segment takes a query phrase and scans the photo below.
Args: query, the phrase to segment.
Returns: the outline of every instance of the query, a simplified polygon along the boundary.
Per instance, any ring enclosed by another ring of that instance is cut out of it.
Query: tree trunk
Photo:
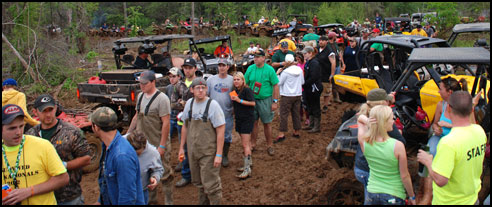
[[[124,12],[124,17],[125,27],[129,26],[128,25],[128,21],[127,12],[126,2],[123,2]]]
[[[32,69],[22,57],[19,53],[14,47],[8,40],[4,34],[2,32],[2,40],[10,47],[14,54],[20,61],[25,68],[27,73],[28,73],[35,82],[39,82],[40,81],[33,71]]]

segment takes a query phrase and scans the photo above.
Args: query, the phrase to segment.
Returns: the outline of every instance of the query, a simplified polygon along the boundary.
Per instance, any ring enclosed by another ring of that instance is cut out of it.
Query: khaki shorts
[[[331,96],[332,94],[332,84],[329,82],[322,82],[323,87],[324,89],[322,95],[323,96]]]
[[[254,117],[255,121],[259,119],[260,118],[262,123],[267,124],[272,122],[274,117],[274,113],[271,109],[272,101],[273,101],[271,95],[270,97],[260,100],[257,99],[255,100],[256,104],[254,108]]]

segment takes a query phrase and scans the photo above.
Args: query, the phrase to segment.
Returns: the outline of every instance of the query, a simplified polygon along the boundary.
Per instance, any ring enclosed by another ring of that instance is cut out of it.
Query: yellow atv
[[[424,47],[450,47],[446,41],[441,39],[416,36],[397,35],[391,36],[380,36],[366,41],[361,45],[360,49],[356,55],[356,59],[359,70],[351,71],[347,71],[343,74],[334,75],[334,83],[337,89],[340,93],[340,97],[343,101],[354,102],[365,102],[366,95],[371,89],[378,88],[383,88],[389,92],[393,84],[398,80],[406,66],[406,62],[410,53],[412,52],[413,48]],[[383,44],[384,50],[381,52],[369,52],[371,45],[377,43]],[[414,77],[419,78],[416,72]]]

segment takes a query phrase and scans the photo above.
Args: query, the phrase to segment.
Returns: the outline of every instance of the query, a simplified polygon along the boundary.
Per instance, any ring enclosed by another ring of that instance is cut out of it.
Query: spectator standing
[[[359,75],[361,73],[355,73],[350,71],[355,71],[359,69],[356,62],[357,57],[356,55],[359,50],[359,46],[356,41],[355,37],[349,37],[348,39],[349,43],[349,47],[346,47],[344,53],[343,57],[345,65],[345,69],[343,69],[345,74],[355,75]],[[363,64],[362,63],[362,61],[363,61],[361,57],[359,57],[359,63]]]
[[[318,25],[318,21],[319,21],[316,14],[315,16],[314,14],[313,21],[313,27],[319,26]]]
[[[217,46],[217,47],[214,52],[214,56],[220,58],[225,58],[231,56],[233,56],[233,52],[231,48],[227,45],[227,40],[223,40],[221,45]]]
[[[289,50],[288,49],[288,43],[286,42],[281,42],[280,45],[280,49],[276,51],[274,55],[272,57],[272,66],[275,70],[276,72],[281,68],[286,67],[284,66],[288,63],[285,62],[285,58],[287,54],[295,55],[295,53]]]
[[[303,87],[303,88],[306,93],[306,99],[309,115],[310,125],[304,130],[310,130],[309,133],[319,133],[320,131],[321,114],[320,105],[320,96],[323,90],[323,86],[321,78],[322,74],[321,69],[322,71],[321,65],[318,61],[318,58],[315,58],[315,52],[313,48],[307,45],[302,52],[306,61],[304,77],[305,81]]]
[[[375,22],[376,24],[376,28],[379,28],[380,27],[382,22],[382,17],[378,14],[380,13],[376,12]]]
[[[428,22],[425,23],[425,28],[424,30],[428,36],[429,37],[435,38],[433,37],[435,37],[434,30]]]
[[[154,190],[158,185],[160,179],[164,172],[164,167],[163,169],[162,163],[159,152],[149,143],[142,132],[134,131],[128,135],[127,140],[137,153],[140,167],[140,172],[145,204],[148,205],[149,203],[149,190]]]
[[[222,194],[221,180],[219,175],[222,158],[222,153],[224,140],[225,122],[224,114],[218,102],[207,97],[207,82],[202,78],[197,78],[193,80],[191,87],[194,97],[186,103],[182,119],[185,123],[182,129],[182,138],[179,152],[179,156],[184,156],[184,147],[186,142],[187,144],[191,173],[192,183],[199,188],[199,205],[220,205]]]
[[[441,138],[449,134],[451,130],[452,126],[452,122],[450,118],[451,112],[448,107],[449,97],[455,92],[463,90],[464,91],[468,91],[467,82],[463,77],[459,82],[455,79],[451,77],[443,78],[439,85],[439,93],[442,99],[436,106],[434,120],[432,125],[433,133],[429,139],[427,144],[429,147],[429,153],[435,157],[436,155],[438,143],[440,142]],[[430,205],[432,198],[432,180],[429,176],[423,179],[424,183],[424,188],[423,197],[419,204],[425,204]]]
[[[394,103],[394,94],[386,94],[386,91],[383,89],[377,88],[372,90],[368,92],[366,104],[365,102],[361,107],[357,115],[362,115],[369,116],[370,111],[374,106],[381,105],[388,106]],[[357,144],[357,149],[355,157],[354,172],[356,179],[364,185],[364,191],[365,197],[367,194],[367,187],[369,176],[369,166],[365,157],[361,150],[361,146]],[[392,131],[388,131],[389,137],[393,138],[403,143],[403,145],[406,145],[406,141],[399,131],[395,124],[393,123]]]
[[[304,114],[306,117],[305,125],[309,125],[309,116],[306,109],[307,109],[306,102],[305,92],[303,88],[302,87],[302,91],[301,106],[300,113],[301,121]],[[296,58],[297,66],[301,68],[303,72],[303,78],[305,73],[304,72],[305,64],[304,57],[301,51],[296,53]]]
[[[141,181],[139,160],[135,151],[126,139],[125,140],[117,129],[116,131],[117,119],[116,113],[110,107],[100,107],[91,114],[89,119],[92,123],[92,129],[95,135],[102,140],[103,144],[102,146],[103,152],[100,163],[100,173],[98,179],[100,194],[97,204],[108,205],[143,205],[145,204],[143,191]]]
[[[208,94],[210,98],[218,102],[223,112],[226,124],[225,128],[224,141],[222,163],[222,167],[228,167],[229,163],[228,158],[228,154],[230,146],[232,142],[232,131],[234,122],[233,117],[233,104],[231,98],[229,94],[233,89],[233,77],[227,74],[231,63],[227,59],[223,58],[219,59],[218,66],[218,74],[211,76],[207,81]]]
[[[285,135],[284,133],[288,131],[287,124],[288,118],[289,112],[292,116],[293,128],[294,128],[293,137],[300,138],[299,130],[301,129],[301,121],[299,109],[301,108],[302,86],[304,83],[304,76],[303,71],[300,67],[295,64],[293,55],[289,54],[285,57],[286,64],[285,69],[281,68],[276,72],[279,74],[279,86],[281,99],[280,102],[280,121],[279,134],[276,140],[278,142],[285,140]]]
[[[371,23],[369,19],[370,18],[365,18],[365,22],[364,20],[363,25],[365,28],[370,28]]]
[[[415,35],[424,37],[428,37],[427,33],[422,29],[422,25],[418,24],[420,25],[417,25],[417,28],[412,30],[411,33],[411,35]]]
[[[255,107],[254,117],[255,119],[254,126],[251,137],[251,147],[253,152],[255,148],[258,132],[258,119],[260,118],[263,124],[265,137],[267,142],[267,151],[270,156],[274,155],[273,143],[271,129],[271,123],[274,117],[274,112],[278,107],[279,90],[278,83],[279,81],[274,69],[269,65],[265,63],[265,55],[264,51],[260,51],[255,54],[254,62],[255,64],[250,65],[247,70],[245,76],[246,84],[253,90],[256,104]]]
[[[178,68],[174,67],[169,70],[168,75],[170,83],[166,88],[166,95],[169,97],[171,109],[170,124],[170,137],[176,130],[177,132],[178,140],[181,140],[181,124],[179,126],[177,117],[180,112],[184,109],[184,100],[188,98],[186,97],[188,89],[184,82],[180,81],[182,76]],[[182,169],[182,162],[179,162],[174,171],[180,172]]]
[[[393,130],[394,122],[392,108],[382,105],[376,105],[370,111],[369,118],[364,115],[359,115],[357,123],[358,125],[358,141],[362,151],[369,165],[370,171],[364,205],[405,205],[406,194],[408,194],[410,204],[415,206],[415,196],[410,175],[408,171],[406,153],[405,148],[402,142],[395,139],[390,139],[387,131]]]
[[[292,34],[291,33],[287,33],[289,34],[286,34],[285,38],[279,41],[279,44],[283,42],[287,42],[288,44],[288,49],[293,52],[295,52],[297,48],[294,41],[293,40]]]
[[[314,31],[311,27],[310,29],[309,27],[308,32],[302,39],[302,42],[303,40],[305,46],[310,46],[314,48],[318,47],[317,46],[317,42],[319,41],[320,36],[314,33]]]
[[[161,179],[165,196],[165,204],[173,204],[172,191],[173,174],[171,169],[170,160],[171,143],[169,134],[170,122],[170,115],[171,111],[170,102],[168,96],[160,92],[156,87],[156,82],[155,73],[150,70],[142,73],[139,80],[142,92],[137,96],[136,113],[131,123],[127,133],[132,133],[135,129],[143,132],[148,139],[149,143],[158,149],[165,171]],[[149,193],[151,198],[149,202],[153,203],[156,198],[156,191],[150,191]]]
[[[254,94],[252,90],[246,85],[244,76],[242,72],[236,72],[233,77],[234,85],[234,91],[239,95],[230,97],[233,102],[234,108],[234,112],[236,120],[235,122],[236,130],[240,135],[242,143],[244,154],[244,163],[243,167],[238,168],[238,172],[243,172],[239,175],[236,175],[237,178],[244,179],[250,177],[252,173],[251,140],[251,133],[253,129],[254,117],[254,109],[255,103]]]
[[[332,87],[331,80],[335,74],[336,66],[336,56],[335,52],[331,50],[328,46],[328,37],[322,36],[319,41],[319,52],[316,57],[319,62],[321,73],[321,83],[322,81],[324,91],[323,92],[324,101],[323,112],[325,112],[328,110],[328,106],[331,105],[331,101],[330,101],[332,93]],[[311,116],[309,119],[311,123]],[[312,122],[310,126],[312,129]]]
[[[22,108],[22,109],[25,113],[24,115],[24,119],[25,123],[30,124],[29,128],[36,125],[40,124],[40,122],[33,119],[27,112],[26,102],[26,98],[25,94],[15,89],[18,85],[17,86],[17,81],[14,79],[11,78],[4,80],[2,84],[2,106],[4,106],[8,104],[14,104]]]
[[[41,138],[29,135],[23,135],[25,123],[24,120],[24,112],[21,107],[14,104],[8,104],[2,107],[2,186],[8,184],[12,190],[5,198],[2,198],[2,205],[57,205],[56,199],[53,191],[68,184],[69,178],[67,171],[57,153],[55,149],[50,142]],[[44,159],[47,162],[39,162]]]
[[[91,160],[89,149],[90,149],[83,133],[80,129],[69,123],[56,118],[56,114],[57,108],[55,100],[51,95],[39,95],[34,103],[34,112],[41,122],[42,123],[28,130],[27,134],[40,137],[49,141],[55,148],[64,165],[68,172],[70,180],[68,185],[61,188],[55,191],[55,195],[58,205],[84,205],[84,200],[80,183],[83,175],[82,168],[90,164]]]
[[[485,148],[487,140],[484,130],[478,125],[471,123],[472,105],[472,99],[470,95],[467,91],[458,91],[451,94],[448,103],[448,105],[451,110],[450,117],[452,124],[452,128],[448,135],[444,137],[440,140],[435,158],[430,154],[420,149],[417,156],[419,162],[427,167],[429,176],[433,179],[433,194],[432,205],[478,205],[478,194],[481,188],[481,182],[480,178],[482,173],[485,154]]]
[[[330,49],[331,53],[329,54],[333,53],[335,54],[336,64],[335,70],[335,74],[340,74],[341,72],[341,67],[344,63],[343,64],[343,59],[342,57],[343,53],[341,53],[337,42],[336,43],[337,34],[334,32],[330,32],[328,35],[328,42],[327,47]],[[339,99],[339,95],[336,89],[333,84],[333,76],[330,80],[332,84],[332,97],[335,102],[340,103],[341,103],[341,100]]]

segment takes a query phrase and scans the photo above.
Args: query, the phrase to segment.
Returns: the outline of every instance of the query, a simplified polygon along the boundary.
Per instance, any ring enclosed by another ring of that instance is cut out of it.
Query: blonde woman
[[[237,170],[242,172],[241,174],[236,176],[241,179],[245,179],[251,176],[251,168],[252,164],[251,151],[251,133],[253,129],[254,117],[254,109],[255,103],[254,94],[252,90],[246,85],[244,76],[242,72],[236,72],[233,76],[233,82],[235,95],[231,95],[231,99],[233,102],[234,112],[236,121],[235,124],[236,131],[240,134],[242,142],[244,153],[244,166]]]
[[[361,114],[358,119],[358,141],[370,167],[370,175],[364,205],[405,205],[405,198],[408,193],[410,205],[415,205],[415,196],[410,175],[408,171],[406,152],[403,143],[395,139],[390,139],[387,132],[393,130],[393,126],[394,122],[392,108],[382,105],[377,105],[370,110],[369,117]]]

